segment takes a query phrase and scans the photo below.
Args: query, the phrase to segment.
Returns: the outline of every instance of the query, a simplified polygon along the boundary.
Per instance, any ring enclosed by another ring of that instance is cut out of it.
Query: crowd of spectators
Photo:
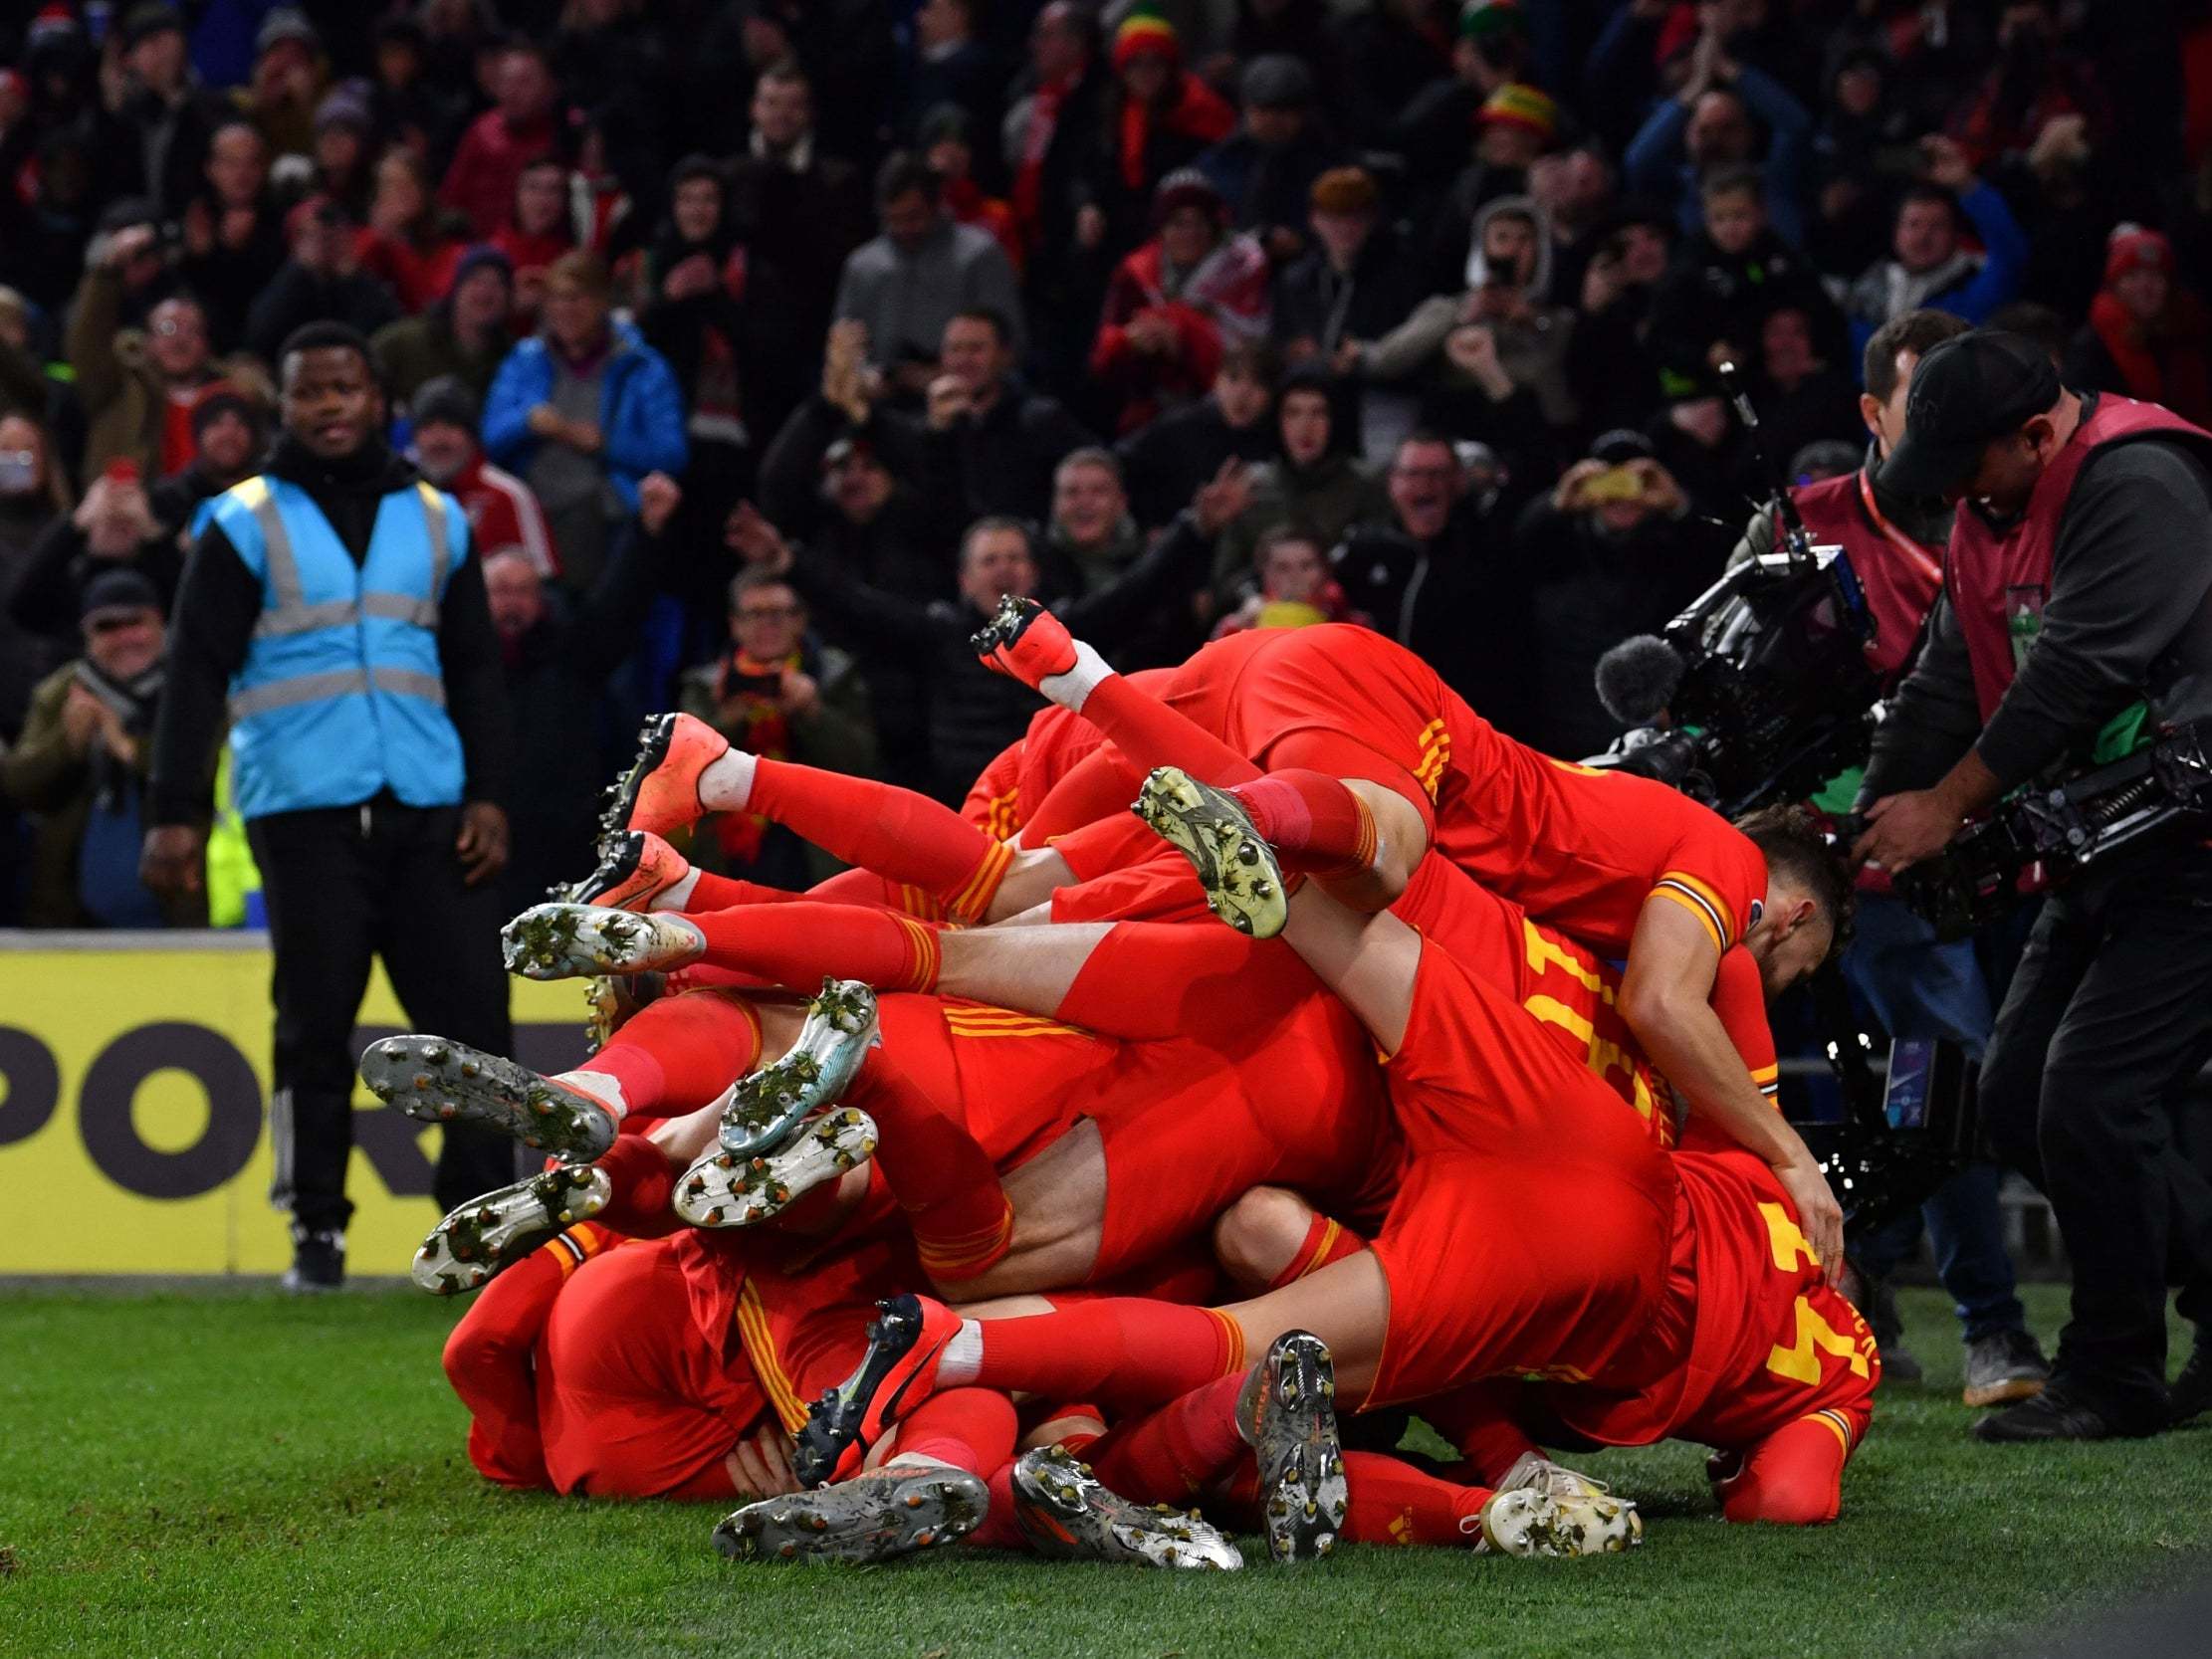
[[[2212,6],[2178,0],[1161,0],[1091,11],[1062,0],[362,0],[25,5],[0,18],[0,924],[137,927],[205,920],[157,905],[133,875],[146,733],[161,691],[164,620],[205,502],[253,473],[272,431],[279,342],[305,321],[338,319],[370,336],[398,447],[468,510],[514,698],[516,900],[586,864],[593,795],[646,709],[688,707],[755,750],[893,778],[950,799],[1026,724],[1034,699],[974,663],[965,637],[1008,591],[1051,601],[1126,667],[1171,663],[1218,632],[1348,618],[1400,638],[1508,731],[1569,757],[1616,735],[1590,685],[1600,652],[1656,625],[1715,577],[1769,478],[1715,375],[1732,360],[1752,385],[1775,465],[1799,478],[1851,470],[1863,449],[1860,348],[1880,323],[1922,307],[2042,338],[2071,379],[2212,417],[2204,293],[2212,289]],[[788,885],[820,873],[764,824],[712,824],[701,857]]]

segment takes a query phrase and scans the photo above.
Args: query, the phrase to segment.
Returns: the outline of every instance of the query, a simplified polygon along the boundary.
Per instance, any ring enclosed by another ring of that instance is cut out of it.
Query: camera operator
[[[1893,691],[1912,663],[1925,619],[1941,588],[1940,565],[1951,522],[1951,509],[1898,498],[1881,476],[1880,465],[1902,434],[1911,375],[1923,353],[1966,331],[1967,324],[1945,312],[1923,310],[1902,313],[1878,328],[1865,349],[1860,411],[1871,436],[1863,465],[1792,492],[1814,543],[1845,548],[1876,622],[1867,657],[1887,691]],[[1987,1161],[1972,1163],[1947,1179],[1919,1210],[1851,1239],[1851,1257],[1870,1293],[1859,1300],[1882,1348],[1885,1375],[1914,1381],[1919,1363],[1904,1349],[1887,1275],[1915,1248],[1924,1219],[1939,1275],[1964,1329],[1966,1405],[1987,1406],[2029,1396],[2043,1387],[2049,1367],[2026,1325],[1998,1208],[1999,1168]],[[1882,873],[1867,869],[1859,879],[1856,934],[1841,963],[1846,979],[1892,1037],[1949,1040],[1980,1060],[1993,1022],[1992,992],[1973,939],[1938,940],[1933,927],[1891,894]],[[1831,782],[1815,804],[1845,811],[1860,787],[1863,772],[1855,766]],[[1772,517],[1762,513],[1749,525],[1731,565],[1773,546]]]
[[[2067,391],[2043,349],[2018,335],[1979,329],[1929,349],[1912,377],[1904,432],[1881,476],[1896,494],[1960,502],[1928,640],[1879,735],[1862,797],[1873,802],[1857,856],[1893,874],[1940,852],[1967,818],[2059,762],[2131,750],[2139,729],[2212,720],[2212,437],[2156,405]],[[2212,852],[2200,838],[2169,832],[2059,888],[2045,905],[1998,1019],[1981,1082],[1983,1113],[2001,1156],[2029,1172],[2050,1198],[2074,1265],[2073,1311],[2045,1391],[1977,1423],[1982,1440],[2088,1439],[2156,1433],[2169,1424],[2164,1323],[2169,1241],[2196,1255],[2183,1308],[2200,1319],[2198,1349],[2175,1392],[2202,1391],[2208,1364],[2201,1321],[2212,1191],[2176,1147],[2174,1109],[2212,1048]]]

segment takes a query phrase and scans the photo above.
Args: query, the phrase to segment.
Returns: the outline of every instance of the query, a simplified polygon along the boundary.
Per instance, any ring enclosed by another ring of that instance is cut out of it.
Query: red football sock
[[[761,1051],[760,1020],[749,1002],[710,990],[657,999],[632,1015],[596,1054],[576,1070],[613,1077],[621,1086],[626,1111],[640,1116],[665,1117],[695,1110],[714,1100],[735,1080],[759,1066]]]
[[[1101,680],[1087,695],[1079,713],[1116,744],[1124,761],[1142,775],[1167,764],[1178,767],[1197,780],[1223,788],[1259,777],[1261,768],[1168,704],[1133,685],[1127,677],[1115,673]]]
[[[1026,1550],[1026,1542],[1013,1519],[1014,1499],[1011,1483],[1013,1463],[1009,1458],[988,1477],[990,1503],[984,1522],[967,1538],[969,1548]]]
[[[844,862],[930,893],[954,922],[974,922],[984,916],[1011,859],[1013,851],[947,807],[918,793],[871,780],[762,757],[757,763],[747,805]]]
[[[682,914],[704,913],[750,905],[790,903],[800,896],[785,890],[723,876],[710,871],[695,870],[696,878]]]
[[[611,1190],[609,1202],[594,1220],[615,1233],[646,1239],[665,1237],[686,1225],[671,1209],[676,1173],[662,1149],[639,1134],[623,1134],[595,1165],[608,1174]]]
[[[854,869],[840,872],[801,893],[722,876],[709,871],[696,871],[697,878],[681,914],[694,915],[751,905],[778,905],[810,900],[894,909],[934,919],[943,913],[936,901],[916,888],[897,884],[869,870]]]
[[[940,1285],[977,1277],[1003,1258],[1010,1244],[1014,1216],[990,1156],[963,1126],[952,1120],[881,1048],[871,1051],[842,1103],[868,1112],[876,1120],[880,1140],[873,1159],[907,1218],[923,1268]]]
[[[1248,976],[1261,961],[1259,943],[1227,929],[1160,923],[1118,923],[1095,945],[1052,1014],[1054,1018],[1103,1035],[1135,1040],[1181,1037],[1226,1006],[1240,1006],[1249,994]]]
[[[1467,1385],[1424,1404],[1422,1416],[1446,1440],[1459,1449],[1467,1472],[1478,1478],[1501,1479],[1523,1455],[1539,1450],[1517,1420],[1516,1413],[1523,1408],[1528,1388],[1518,1377],[1497,1377]]]
[[[1343,1541],[1402,1546],[1452,1546],[1470,1548],[1482,1538],[1478,1516],[1493,1491],[1484,1487],[1456,1485],[1428,1474],[1403,1460],[1377,1453],[1347,1450],[1343,1455],[1349,1493],[1348,1515],[1340,1536]]]
[[[1236,1400],[1245,1378],[1242,1370],[1219,1377],[1132,1424],[1114,1429],[1096,1448],[1090,1460],[1100,1481],[1117,1493],[1141,1503],[1191,1504],[1247,1451],[1234,1417]]]
[[[795,990],[813,992],[826,977],[858,978],[881,990],[930,991],[936,988],[940,957],[937,935],[942,927],[890,912],[802,900],[790,905],[745,908],[688,917],[704,933],[708,946],[702,960],[710,965],[756,972]]]
[[[1219,1311],[1124,1298],[1100,1298],[1044,1315],[981,1322],[982,1355],[974,1381],[986,1386],[1032,1391],[1060,1397],[1093,1397],[1110,1408],[1161,1404],[1244,1365],[1243,1335],[1233,1317]]]
[[[944,907],[931,895],[912,885],[896,882],[868,870],[851,868],[812,886],[802,897],[824,901],[887,909],[932,921],[944,919]]]
[[[1337,778],[1302,769],[1277,770],[1229,791],[1244,806],[1260,836],[1274,847],[1285,869],[1325,876],[1353,875],[1371,866],[1378,846],[1375,820],[1366,803]]]
[[[1269,1291],[1278,1290],[1332,1263],[1357,1253],[1366,1247],[1366,1240],[1330,1217],[1317,1213],[1310,1224],[1306,1235],[1293,1259],[1267,1285]]]
[[[931,1396],[899,1423],[890,1460],[923,1457],[987,1478],[1012,1456],[1017,1431],[1016,1412],[1011,1400],[1002,1392],[981,1387],[957,1387]]]

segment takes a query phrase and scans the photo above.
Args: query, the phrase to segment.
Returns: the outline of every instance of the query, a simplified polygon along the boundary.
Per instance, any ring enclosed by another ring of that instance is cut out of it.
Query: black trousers
[[[249,840],[263,879],[274,957],[272,993],[276,1016],[270,1129],[277,1160],[271,1201],[309,1229],[341,1229],[353,1210],[343,1191],[353,1141],[354,1051],[351,1038],[374,956],[379,957],[412,1027],[504,1054],[511,1051],[512,1031],[498,933],[502,919],[496,884],[466,888],[455,853],[459,808],[415,809],[382,796],[362,806],[268,815],[249,822]],[[477,1128],[446,1125],[432,1190],[442,1211],[516,1178],[514,1143]]]
[[[2212,1052],[2212,849],[2175,840],[2119,851],[2110,867],[2089,871],[2052,894],[2038,920],[1999,1015],[1981,1080],[1981,1108],[1999,1157],[2026,1172],[2050,1200],[2074,1267],[2072,1317],[2063,1334],[2055,1371],[2096,1398],[2125,1411],[2157,1410],[2163,1398],[2168,1282],[2184,1285],[2183,1312],[2203,1320],[2212,1279],[2212,1184],[2184,1151],[2182,1114],[2196,1110],[2188,1086]]]

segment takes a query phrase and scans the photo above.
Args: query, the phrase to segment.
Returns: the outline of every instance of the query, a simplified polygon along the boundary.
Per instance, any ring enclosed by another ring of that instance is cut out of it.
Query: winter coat
[[[665,359],[626,321],[611,318],[612,346],[602,383],[597,423],[605,440],[599,458],[626,508],[636,509],[638,482],[651,472],[681,473],[689,458],[684,401],[676,378]],[[525,476],[541,441],[527,426],[530,410],[552,399],[556,377],[555,364],[544,336],[522,340],[501,365],[486,402],[482,426],[485,452],[499,465]]]

